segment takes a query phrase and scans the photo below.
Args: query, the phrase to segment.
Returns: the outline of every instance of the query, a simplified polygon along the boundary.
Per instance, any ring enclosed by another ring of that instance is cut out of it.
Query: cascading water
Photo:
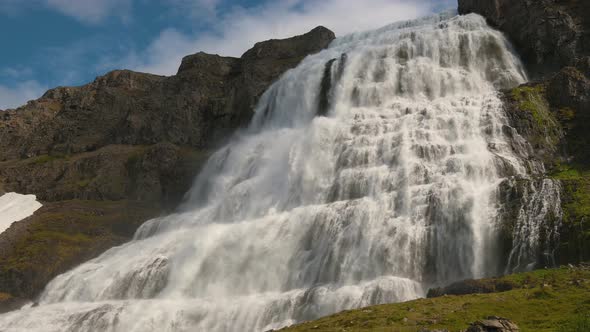
[[[262,331],[360,306],[408,300],[423,296],[428,287],[467,278],[500,273],[506,268],[497,249],[500,220],[497,196],[500,184],[519,176],[527,177],[525,162],[514,153],[504,133],[507,123],[496,89],[524,82],[524,72],[501,34],[489,28],[482,17],[444,14],[337,39],[329,49],[306,59],[270,88],[261,99],[251,127],[214,155],[197,180],[179,213],[145,223],[132,241],[56,278],[48,285],[36,306],[0,316],[0,331]]]

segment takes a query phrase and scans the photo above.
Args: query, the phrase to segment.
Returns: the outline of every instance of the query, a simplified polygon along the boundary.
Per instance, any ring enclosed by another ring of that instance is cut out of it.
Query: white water
[[[36,199],[36,196],[32,195],[22,195],[15,193],[8,193],[0,196],[0,234],[7,230],[12,223],[22,220],[30,216],[42,206]]]
[[[523,161],[514,154],[502,131],[507,123],[496,90],[526,81],[519,60],[511,53],[503,36],[486,26],[484,19],[475,15],[456,17],[447,14],[340,38],[329,49],[305,59],[299,67],[288,73],[263,96],[251,127],[214,155],[196,182],[180,213],[146,223],[137,233],[135,240],[54,279],[39,299],[39,306],[0,316],[0,331],[263,331],[347,309],[380,303],[403,301],[423,296],[428,287],[466,278],[490,275],[505,270],[496,246],[499,223],[497,191],[500,184],[513,176],[527,177]],[[316,117],[326,63],[333,58],[331,70],[328,117]]]

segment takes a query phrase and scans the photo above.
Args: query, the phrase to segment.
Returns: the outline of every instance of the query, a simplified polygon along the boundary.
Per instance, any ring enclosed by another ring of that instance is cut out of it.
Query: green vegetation
[[[12,298],[13,297],[9,294],[0,292],[0,302],[8,300]]]
[[[556,179],[560,180],[563,187],[562,194],[562,202],[564,226],[561,231],[561,235],[560,248],[561,256],[570,261],[581,261],[590,259],[590,169],[576,165],[559,165],[557,169],[551,176]]]
[[[558,118],[561,120],[559,121],[566,122],[571,121],[575,119],[576,113],[574,110],[568,107],[564,108],[558,109]]]
[[[134,165],[141,161],[142,158],[144,158],[146,153],[148,149],[148,146],[134,146],[134,150],[133,151],[129,153],[129,155],[127,159],[127,164],[129,168],[130,165]]]
[[[51,154],[49,155],[42,155],[35,157],[31,159],[31,163],[36,165],[40,165],[48,163],[57,160],[61,160],[69,158],[65,155],[63,154]]]
[[[47,204],[33,216],[26,228],[21,230],[27,233],[26,237],[21,237],[12,244],[9,252],[0,254],[0,291],[18,297],[31,297],[56,275],[99,254],[110,247],[120,244],[129,239],[140,224],[158,213],[158,207],[145,203],[126,201],[66,201]]]
[[[550,112],[550,108],[545,96],[545,85],[537,85],[535,86],[521,86],[512,90],[512,98],[518,103],[521,110],[529,112],[539,126],[555,126],[557,124]]]
[[[557,119],[567,118],[571,117],[571,110],[565,109],[560,113],[556,114],[552,112],[546,96],[546,86],[541,83],[536,85],[526,85],[515,88],[511,91],[511,96],[518,109],[529,116],[522,117],[523,124],[527,123],[528,130],[524,130],[530,132],[528,137],[529,141],[535,149],[554,151],[561,140],[563,134],[561,124]],[[551,163],[551,160],[544,161]]]
[[[422,299],[403,303],[382,305],[344,312],[331,316],[285,329],[286,332],[319,331],[419,331],[424,328],[431,329],[447,329],[451,331],[460,331],[466,329],[470,323],[493,315],[507,318],[519,325],[521,331],[549,332],[561,328],[569,328],[562,331],[589,331],[584,329],[589,320],[586,315],[590,310],[590,267],[564,268],[549,270],[541,270],[499,278],[497,282],[513,284],[515,288],[509,291],[498,293],[457,296],[446,296],[429,299]]]
[[[92,179],[82,179],[84,180],[80,180],[75,184],[81,189],[83,189],[89,186],[89,185],[92,181]]]
[[[565,166],[561,165],[552,177],[562,181],[565,193],[569,196],[565,205],[566,213],[569,213],[568,217],[583,218],[590,219],[590,170],[575,166],[569,165]]]
[[[587,313],[577,315],[572,321],[566,323],[558,328],[556,332],[586,332],[590,331],[590,313]]]

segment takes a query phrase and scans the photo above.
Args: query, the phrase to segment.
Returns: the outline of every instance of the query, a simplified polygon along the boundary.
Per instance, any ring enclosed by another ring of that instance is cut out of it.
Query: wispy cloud
[[[97,23],[110,16],[115,15],[113,16],[125,17],[130,10],[131,0],[45,0],[47,6],[56,10],[66,15],[74,17],[83,22],[93,23]]]
[[[95,74],[123,68],[163,75],[171,75],[175,73],[183,56],[201,51],[230,56],[239,56],[256,42],[273,38],[284,38],[304,33],[319,25],[327,26],[341,36],[351,32],[379,27],[396,21],[416,18],[456,4],[454,0],[264,0],[255,6],[246,7],[234,4],[240,2],[231,0],[159,0],[169,11],[162,14],[175,20],[170,22],[170,27],[161,30],[147,47],[138,48],[133,46],[133,41],[104,40],[91,36],[77,42],[41,50],[43,68],[53,84],[70,85],[92,80]],[[72,17],[86,24],[96,24],[115,16],[124,17],[128,15],[134,20],[132,6],[146,5],[153,0],[0,0],[0,12],[17,12],[39,5]],[[0,68],[0,76],[6,77],[0,85],[0,109],[16,107],[30,99],[39,97],[45,89],[44,84],[40,84],[37,77],[26,68]],[[179,29],[178,20],[195,27],[193,33],[186,33],[192,29]]]
[[[218,7],[224,0],[163,0],[165,4],[169,7],[171,12],[176,15],[179,16],[189,17],[191,19],[204,19],[208,21],[214,20],[217,16],[217,11]]]
[[[310,0],[288,0],[278,1],[270,0],[258,6],[251,8],[236,6],[220,16],[211,27],[211,32],[189,35],[172,28],[162,31],[146,50],[140,52],[134,51],[120,61],[120,66],[126,66],[136,70],[166,75],[174,74],[182,56],[200,51],[225,55],[239,56],[256,42],[272,38],[283,38],[303,33],[319,25],[323,25],[333,30],[340,36],[351,32],[379,27],[396,21],[415,18],[429,13],[446,1],[416,0],[326,0],[322,1]],[[199,0],[203,1],[211,1],[211,5],[217,4],[216,0]],[[184,0],[168,0],[172,1],[186,1]]]
[[[126,18],[130,11],[133,0],[0,0],[0,11],[7,13],[17,13],[41,6],[46,8],[74,18],[83,23],[92,24],[98,23],[109,17],[116,16],[114,17]]]
[[[0,78],[2,77],[6,77],[10,79],[15,80],[13,79],[21,80],[32,77],[33,75],[33,71],[31,68],[19,66],[20,67],[8,67],[0,69]]]
[[[15,86],[11,87],[0,85],[0,109],[6,109],[15,108],[25,103],[26,101],[38,98],[38,97],[48,88],[44,86],[33,80],[17,83]]]

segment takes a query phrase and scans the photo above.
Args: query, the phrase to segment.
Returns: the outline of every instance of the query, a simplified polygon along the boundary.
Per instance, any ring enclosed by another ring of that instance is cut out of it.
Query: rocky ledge
[[[557,243],[546,245],[551,257],[540,258],[543,265],[574,263],[590,260],[590,147],[590,66],[590,2],[586,0],[459,0],[459,12],[465,14],[474,12],[483,15],[491,25],[496,27],[506,34],[523,60],[533,78],[532,82],[503,93],[504,105],[511,124],[528,142],[528,147],[517,152],[529,159],[541,162],[544,166],[537,174],[540,181],[544,178],[559,180],[562,187],[561,200],[563,220],[554,239]],[[547,220],[543,231],[547,233],[555,229],[555,220]],[[509,229],[506,234],[511,234],[513,230]]]
[[[590,293],[590,270],[588,266],[581,265],[550,269],[544,269],[490,279],[466,281],[463,287],[456,285],[439,289],[435,297],[400,303],[386,304],[345,311],[313,321],[296,325],[280,330],[285,332],[354,331],[414,331],[429,332],[468,331],[478,332],[491,331],[587,331],[590,324],[590,304],[588,300]]]
[[[15,110],[0,112],[0,192],[14,192],[37,195],[45,206],[31,217],[16,223],[0,237],[0,301],[11,308],[22,299],[30,299],[36,296],[53,277],[129,239],[141,223],[175,207],[189,188],[194,177],[213,149],[224,141],[236,130],[249,122],[258,98],[284,72],[296,66],[303,58],[328,46],[335,37],[334,32],[320,26],[306,34],[288,39],[260,42],[239,58],[198,53],[184,58],[176,75],[167,77],[122,70],[113,71],[87,85],[79,87],[61,87],[47,91],[41,98]]]
[[[483,15],[491,26],[496,27],[508,35],[534,77],[539,77],[546,74],[550,75],[565,66],[571,66],[575,64],[580,55],[590,53],[590,2],[582,0],[459,0],[459,13],[464,14],[473,12]]]

